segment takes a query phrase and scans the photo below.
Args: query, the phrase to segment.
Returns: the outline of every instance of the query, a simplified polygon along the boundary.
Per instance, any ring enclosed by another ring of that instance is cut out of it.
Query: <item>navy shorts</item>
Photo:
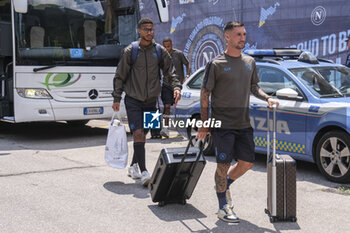
[[[128,96],[125,96],[125,100],[124,101],[126,109],[129,126],[131,132],[132,132],[138,129],[143,129],[143,112],[146,111],[156,111],[156,101],[148,103],[145,103]],[[148,129],[144,130],[145,134],[148,132]]]
[[[173,90],[169,87],[163,85],[162,87],[161,96],[162,101],[164,105],[167,104],[173,105],[175,103],[174,98],[174,94]]]
[[[242,160],[248,162],[255,162],[255,146],[253,138],[253,129],[251,127],[237,130],[231,129],[220,129],[222,128],[213,129],[212,132],[213,140],[215,148],[215,154],[217,163],[231,163],[232,159],[237,159]]]

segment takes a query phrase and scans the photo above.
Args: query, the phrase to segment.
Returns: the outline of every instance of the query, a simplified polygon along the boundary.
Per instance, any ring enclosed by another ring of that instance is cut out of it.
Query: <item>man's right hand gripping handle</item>
[[[120,102],[114,102],[112,107],[115,112],[118,112],[120,108]]]

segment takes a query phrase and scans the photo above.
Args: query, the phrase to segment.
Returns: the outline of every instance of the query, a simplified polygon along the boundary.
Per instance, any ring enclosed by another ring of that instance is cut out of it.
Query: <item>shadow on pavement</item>
[[[167,144],[170,144],[174,142],[179,142],[188,141],[181,136],[177,136],[175,137],[174,137],[166,139],[167,138],[159,139],[147,139],[147,144],[157,143],[164,144],[165,148]],[[149,135],[148,133],[147,137]]]
[[[10,153],[0,153],[0,156],[3,156],[10,155]]]
[[[297,166],[297,182],[311,182],[317,184],[323,185],[330,188],[334,188],[339,186],[339,184],[334,182],[328,181],[319,171],[316,164],[309,162],[298,160],[296,160]],[[266,173],[266,155],[264,154],[260,154],[256,153],[256,159],[253,166],[252,170],[255,171],[259,172]],[[206,156],[207,163],[208,162],[216,163],[216,161],[215,157],[211,156]]]
[[[0,122],[0,139],[4,142],[8,141],[12,143],[4,143],[1,149],[6,150],[20,149],[27,150],[25,149],[42,150],[55,150],[64,149],[81,148],[105,145],[109,128],[93,127],[88,125],[80,126],[71,125],[64,122],[43,122],[21,123],[16,123],[16,124],[4,122]],[[132,141],[132,136],[128,133],[128,141]],[[20,146],[13,146],[14,143]]]
[[[227,223],[220,220],[218,220],[215,224],[218,226],[211,229],[209,229],[202,223],[201,224],[208,229],[201,230],[194,230],[189,227],[186,224],[182,223],[191,231],[189,232],[204,233],[221,233],[228,232],[247,233],[280,233],[282,229],[283,230],[300,230],[299,224],[295,223],[291,223],[287,225],[285,224],[287,223],[282,223],[283,225],[279,223],[275,223],[274,226],[276,229],[276,231],[258,226],[248,221],[241,219],[240,223]],[[279,228],[278,225],[283,226],[283,228]]]
[[[207,232],[214,233],[231,232],[258,233],[277,233],[281,231],[278,229],[274,231],[270,229],[259,227],[256,225],[251,223],[251,222],[241,219],[240,223],[226,223],[220,220],[219,219],[216,223],[217,227],[215,227],[212,229],[196,231],[190,231],[193,232],[203,233]],[[297,223],[294,223],[295,226],[288,227],[284,230],[296,230],[300,229]]]
[[[126,184],[122,182],[116,181],[112,182],[107,182],[103,185],[105,189],[106,189],[109,191],[119,195],[133,195],[133,197],[143,199],[148,198],[150,197],[148,189],[144,187],[138,182],[132,183],[128,183]]]
[[[180,204],[169,204],[163,207],[159,207],[156,203],[155,205],[148,205],[149,209],[153,212],[155,216],[157,216],[160,220],[168,222],[179,221],[190,220],[202,218],[206,218],[207,216],[205,215],[191,204],[182,205]]]

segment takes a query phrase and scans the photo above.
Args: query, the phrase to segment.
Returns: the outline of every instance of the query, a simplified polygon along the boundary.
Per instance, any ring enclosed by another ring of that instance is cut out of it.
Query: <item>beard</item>
[[[234,47],[237,49],[243,49],[245,46],[245,41],[243,42],[241,44],[241,42],[235,45]]]

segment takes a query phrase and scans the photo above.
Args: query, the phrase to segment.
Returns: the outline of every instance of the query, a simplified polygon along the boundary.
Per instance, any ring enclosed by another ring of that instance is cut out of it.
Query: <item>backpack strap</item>
[[[162,52],[161,45],[157,43],[156,43],[155,47],[158,59],[158,71],[159,79],[161,79],[160,64],[161,64],[162,56]]]
[[[157,43],[156,44],[155,46],[158,59],[158,65],[160,68],[160,64],[162,59],[162,52],[161,45]]]
[[[140,41],[135,41],[131,43],[132,47],[131,54],[131,62],[130,60],[131,67],[134,65],[138,56],[139,42]]]

